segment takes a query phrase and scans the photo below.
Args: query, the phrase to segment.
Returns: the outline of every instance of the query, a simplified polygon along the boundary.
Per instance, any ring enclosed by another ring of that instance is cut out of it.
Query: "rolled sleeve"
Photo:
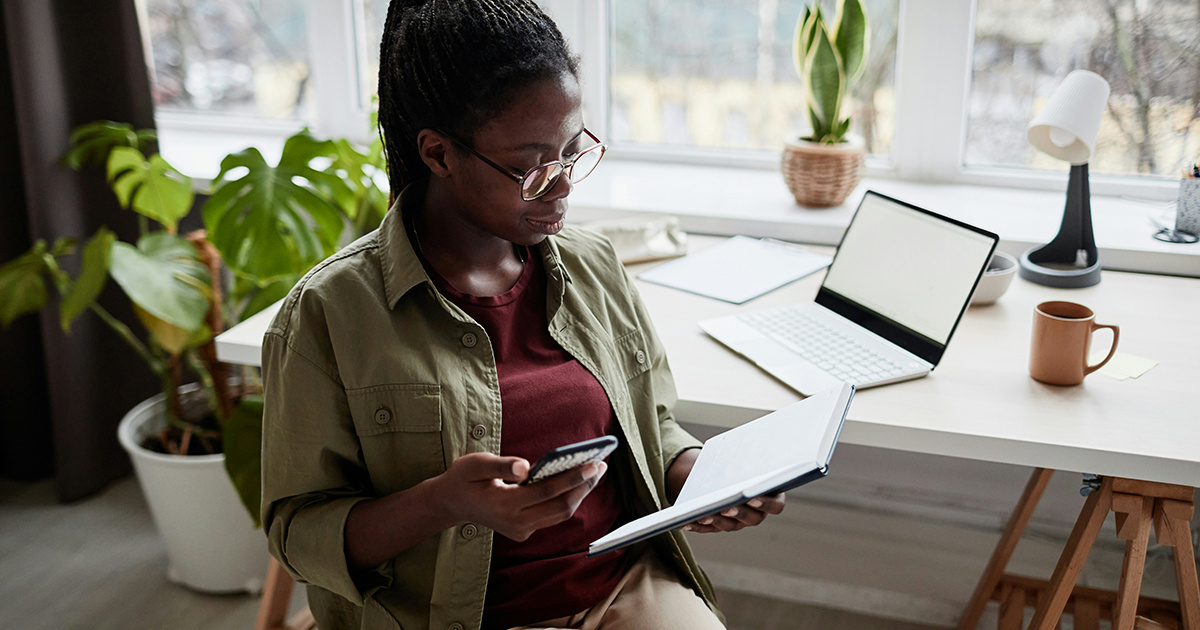
[[[262,455],[262,515],[270,552],[296,580],[326,589],[360,606],[377,590],[392,585],[390,562],[368,571],[350,571],[344,548],[346,520],[354,505],[369,498],[371,487],[342,385],[325,367],[290,345],[288,338],[268,331],[263,346],[264,411]]]

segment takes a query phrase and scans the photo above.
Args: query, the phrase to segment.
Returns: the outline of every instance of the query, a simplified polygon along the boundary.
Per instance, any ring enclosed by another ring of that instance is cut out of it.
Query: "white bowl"
[[[1007,290],[1018,267],[1017,261],[1010,255],[997,251],[993,255],[970,300],[970,305],[985,305],[994,303]]]

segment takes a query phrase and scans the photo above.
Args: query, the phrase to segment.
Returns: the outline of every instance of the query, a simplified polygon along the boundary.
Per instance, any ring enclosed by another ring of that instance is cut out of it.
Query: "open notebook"
[[[592,556],[629,545],[745,502],[760,495],[778,493],[807,483],[825,475],[854,391],[854,385],[843,384],[708,439],[674,505],[626,524],[592,543],[587,554]]]

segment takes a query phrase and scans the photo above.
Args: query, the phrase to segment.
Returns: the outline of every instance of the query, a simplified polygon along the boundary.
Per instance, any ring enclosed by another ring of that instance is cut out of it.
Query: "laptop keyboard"
[[[857,385],[882,381],[912,373],[913,368],[898,363],[865,347],[796,307],[785,307],[740,314],[737,318],[773,339],[840,380]]]

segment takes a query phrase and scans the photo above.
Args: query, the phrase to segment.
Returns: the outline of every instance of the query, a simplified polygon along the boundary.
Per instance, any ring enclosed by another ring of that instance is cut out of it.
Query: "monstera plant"
[[[378,138],[363,151],[347,140],[318,140],[304,130],[286,140],[278,163],[271,166],[258,150],[251,147],[223,158],[212,194],[201,210],[209,239],[218,250],[233,278],[226,308],[236,323],[283,298],[300,277],[344,243],[378,227],[387,209],[388,195],[379,187],[385,173],[382,144]],[[244,503],[257,523],[260,494],[261,397],[254,397],[247,413],[235,416],[226,428],[226,468]]]
[[[61,238],[50,244],[40,240],[26,253],[0,266],[0,323],[6,327],[16,318],[57,303],[62,330],[69,335],[72,322],[88,313],[99,318],[132,347],[162,384],[166,425],[141,446],[169,455],[225,454],[224,466],[252,518],[257,522],[262,403],[252,371],[231,376],[232,367],[216,361],[214,335],[281,298],[304,273],[350,239],[377,227],[387,209],[387,195],[378,187],[383,171],[382,146],[378,140],[363,151],[347,140],[318,140],[305,130],[286,140],[279,162],[271,164],[253,147],[224,157],[211,194],[201,210],[205,229],[180,235],[178,225],[194,206],[193,182],[153,151],[155,132],[103,120],[77,128],[62,163],[77,170],[100,164],[121,206],[138,214],[138,237],[127,243],[103,226],[83,244],[77,270],[64,267],[80,247],[74,238]],[[130,301],[143,330],[137,332],[110,314],[97,300],[110,278]],[[188,372],[198,381],[199,405],[182,400],[180,385]]]
[[[108,181],[122,206],[139,214],[139,235],[133,242],[120,241],[106,226],[101,228],[84,243],[78,271],[72,275],[60,263],[78,249],[74,238],[60,238],[51,246],[40,240],[28,252],[0,267],[0,321],[6,327],[18,316],[42,309],[49,301],[48,285],[57,290],[61,328],[68,335],[74,319],[90,311],[127,342],[159,379],[167,396],[168,429],[160,434],[157,447],[167,453],[186,453],[220,449],[216,420],[184,417],[177,392],[185,363],[208,385],[215,366],[210,354],[201,351],[221,325],[216,317],[214,283],[202,234],[179,235],[178,224],[193,205],[192,182],[157,154],[146,154],[155,139],[153,131],[135,131],[127,125],[104,122],[82,126],[71,136],[72,148],[63,162],[76,170],[95,163],[105,165]],[[145,332],[141,337],[106,311],[96,300],[110,278],[122,288]],[[212,383],[213,396],[232,400],[224,383]],[[228,413],[231,406],[216,406],[215,413]]]
[[[838,0],[835,17],[830,21],[819,4],[807,5],[797,21],[793,46],[793,58],[797,72],[806,87],[806,107],[811,130],[807,135],[787,140],[783,159],[783,169],[786,182],[799,204],[811,207],[839,205],[859,183],[864,166],[865,148],[862,143],[848,136],[851,120],[847,105],[849,88],[865,67],[869,37],[869,23],[861,0]]]

